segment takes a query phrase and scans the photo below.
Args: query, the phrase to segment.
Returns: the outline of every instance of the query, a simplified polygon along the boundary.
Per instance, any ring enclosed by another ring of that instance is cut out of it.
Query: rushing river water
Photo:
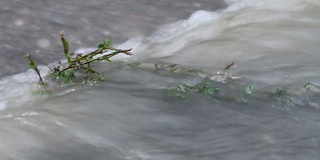
[[[122,55],[114,58],[114,62],[95,66],[104,73],[106,80],[93,86],[87,86],[78,84],[59,86],[51,85],[50,94],[37,96],[31,93],[39,89],[37,75],[31,71],[4,77],[0,81],[0,117],[1,121],[0,136],[0,159],[9,160],[122,160],[247,160],[274,160],[301,159],[320,160],[320,55],[320,1],[316,0],[229,0],[227,8],[215,11],[197,11],[188,18],[164,26],[148,36],[135,36],[117,47],[122,48],[133,48],[133,56]],[[211,87],[216,87],[221,90],[211,94],[199,93],[195,91],[180,92],[182,85],[174,90],[167,90],[183,84],[196,87],[204,81]],[[173,73],[162,68],[156,69],[153,64],[165,65],[175,64],[184,69],[197,69],[197,73],[183,73],[178,70]],[[229,69],[223,72],[224,68],[233,62],[236,64]],[[48,68],[41,66],[42,74],[47,74]],[[181,99],[181,94],[186,94],[188,99]],[[79,53],[89,49],[79,49]],[[176,91],[172,95],[170,91]]]

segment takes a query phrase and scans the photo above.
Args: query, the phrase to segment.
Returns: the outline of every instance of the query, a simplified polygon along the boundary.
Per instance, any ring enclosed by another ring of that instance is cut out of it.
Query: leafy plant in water
[[[128,63],[127,65],[133,68],[137,68],[142,64],[138,62],[134,62],[132,63]]]
[[[248,100],[249,96],[252,96],[253,92],[254,90],[255,92],[255,90],[252,84],[250,84],[246,87],[245,91],[240,94],[236,99],[238,102],[246,103],[248,102],[247,98]]]
[[[78,72],[81,71],[83,74],[83,83],[93,82],[95,83],[100,80],[105,80],[102,74],[96,70],[92,69],[92,63],[97,62],[104,61],[111,62],[110,58],[119,54],[123,54],[132,55],[130,51],[133,49],[126,49],[124,50],[111,47],[111,39],[105,40],[100,44],[98,45],[97,49],[89,53],[85,54],[80,54],[74,55],[74,52],[69,53],[69,43],[61,32],[60,36],[63,47],[63,51],[68,63],[65,65],[60,63],[56,66],[54,68],[50,68],[51,72],[50,72],[49,76],[55,80],[60,80],[63,82],[71,82]],[[44,84],[44,81],[43,81],[36,63],[34,62],[29,54],[25,55],[29,60],[29,68],[33,69],[38,75],[40,80],[39,84]],[[108,52],[112,53],[104,54]]]
[[[246,93],[248,94],[252,94],[254,89],[255,88],[251,85],[253,84],[249,84],[246,89]]]
[[[174,73],[186,74],[187,73],[195,73],[202,72],[202,71],[195,69],[188,69],[183,67],[176,64],[154,64],[156,70],[164,70],[168,71],[173,74]]]
[[[311,84],[311,82],[307,82],[304,86],[305,89],[308,90]]]
[[[38,97],[42,97],[47,96],[50,94],[50,91],[45,89],[40,89],[33,91],[32,94],[33,95]]]
[[[283,95],[288,93],[288,91],[286,89],[282,88],[279,86],[276,88],[275,94],[278,95]]]
[[[188,100],[192,92],[203,93],[208,94],[212,94],[216,93],[220,91],[220,88],[210,86],[209,84],[204,82],[194,86],[192,86],[185,84],[180,84],[177,86],[173,87],[169,87],[167,90],[167,94],[171,97],[175,97],[180,98],[186,100]]]
[[[31,69],[34,70],[38,76],[39,78],[39,83],[40,85],[44,85],[45,84],[40,74],[40,69],[38,68],[38,64],[36,64],[30,55],[31,54],[25,54],[24,57],[27,58],[28,58],[29,62],[28,66],[30,70]]]

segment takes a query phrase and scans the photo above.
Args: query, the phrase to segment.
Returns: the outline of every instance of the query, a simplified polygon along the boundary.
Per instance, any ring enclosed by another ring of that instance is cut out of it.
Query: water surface
[[[273,0],[262,2],[258,0],[243,0],[241,1],[228,1],[228,8],[217,11],[198,11],[192,14],[190,18],[169,24],[146,36],[136,35],[118,47],[123,48],[133,47],[134,56],[128,57],[124,55],[115,58],[113,63],[96,65],[98,69],[102,70],[107,80],[94,86],[86,86],[78,84],[51,87],[50,94],[43,96],[34,96],[31,92],[38,89],[36,75],[31,71],[3,78],[0,82],[0,114],[2,125],[1,130],[0,159],[35,160],[49,159],[96,160],[112,159],[145,160],[190,160],[199,159],[203,160],[258,159],[266,160],[307,159],[316,160],[320,159],[319,77],[320,21],[320,3],[315,0],[284,0],[280,2]],[[188,92],[188,99],[169,96],[167,88],[183,84],[194,86],[204,81],[213,87],[221,88],[219,92],[212,94]],[[187,69],[195,69],[203,71],[196,73],[173,73],[169,71],[154,68],[153,64],[177,64]],[[224,74],[218,74],[232,61],[236,64]],[[138,67],[131,67],[127,65],[134,62],[143,63]],[[279,86],[288,92],[276,92]],[[46,67],[41,67],[43,74],[47,72]],[[80,48],[79,52],[86,50]],[[308,87],[303,86],[309,82]]]

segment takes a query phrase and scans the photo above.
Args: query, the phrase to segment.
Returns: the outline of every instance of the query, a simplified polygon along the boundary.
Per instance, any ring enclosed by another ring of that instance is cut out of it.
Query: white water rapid
[[[320,71],[320,0],[226,0],[229,4],[228,8],[214,12],[198,11],[192,14],[190,18],[162,26],[159,30],[146,37],[134,37],[117,48],[133,48],[133,56],[122,55],[114,58],[114,63],[97,66],[104,72],[106,81],[93,86],[83,86],[79,84],[68,86],[53,86],[52,93],[45,96],[36,96],[31,93],[40,88],[37,84],[37,75],[32,71],[5,77],[0,80],[0,160],[225,160],[302,160],[320,160]],[[166,88],[180,84],[195,85],[203,81],[206,76],[209,83],[220,88],[220,92],[210,95],[190,92],[191,99],[187,101],[176,99],[168,96]],[[196,74],[173,74],[156,70],[150,66],[133,68],[122,65],[134,62],[145,64],[177,64],[186,68],[202,70],[204,75]],[[236,63],[225,76],[228,80],[222,82],[217,74],[232,62]],[[279,86],[286,89],[290,93],[282,95],[275,90]],[[47,67],[41,66],[42,75],[46,75],[48,71]],[[303,85],[310,84],[308,89]],[[254,86],[253,90],[246,86]],[[86,50],[80,48],[79,52]]]

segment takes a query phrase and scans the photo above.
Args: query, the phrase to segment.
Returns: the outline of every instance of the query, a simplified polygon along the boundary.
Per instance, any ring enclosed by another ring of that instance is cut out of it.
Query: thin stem
[[[37,74],[39,78],[39,84],[44,85],[45,84],[40,74],[40,70],[38,69],[37,65],[29,54],[26,55],[26,56],[29,60],[30,64],[29,62],[29,67],[34,70]]]

